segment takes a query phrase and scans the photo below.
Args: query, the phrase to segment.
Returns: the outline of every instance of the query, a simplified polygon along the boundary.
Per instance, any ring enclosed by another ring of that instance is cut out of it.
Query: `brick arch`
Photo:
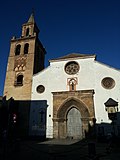
[[[83,118],[89,118],[90,116],[89,112],[86,105],[81,101],[75,98],[70,98],[66,100],[59,108],[57,114],[57,118],[62,119],[66,119],[67,114],[70,109],[74,106],[76,108],[80,111],[82,119]]]

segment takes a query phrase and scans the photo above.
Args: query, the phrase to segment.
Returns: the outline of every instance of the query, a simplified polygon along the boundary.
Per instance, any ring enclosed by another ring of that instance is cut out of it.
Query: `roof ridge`
[[[96,54],[85,54],[75,53],[71,53],[69,54],[68,54],[64,56],[63,56],[53,59],[49,60],[51,61],[54,60],[52,61],[57,60],[67,59],[74,58],[84,58],[91,57],[95,58],[96,56]]]

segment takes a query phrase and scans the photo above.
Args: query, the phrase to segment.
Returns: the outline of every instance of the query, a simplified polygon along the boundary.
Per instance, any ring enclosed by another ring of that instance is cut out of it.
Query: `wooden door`
[[[75,139],[81,139],[82,137],[82,128],[81,115],[78,109],[74,108],[73,108],[68,112],[67,117],[67,137],[69,137]]]

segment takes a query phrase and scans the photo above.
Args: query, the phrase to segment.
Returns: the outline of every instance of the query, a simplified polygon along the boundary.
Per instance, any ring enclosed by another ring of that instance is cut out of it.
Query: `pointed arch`
[[[57,113],[57,118],[61,118],[66,119],[67,114],[70,109],[74,106],[76,107],[74,108],[76,108],[80,111],[81,115],[84,119],[84,117],[87,117],[85,118],[90,117],[89,111],[88,110],[85,104],[80,100],[72,97],[72,98],[67,99],[60,107]]]
[[[66,137],[71,138],[77,139],[81,139],[82,137],[82,122],[81,117],[82,119],[80,111],[74,106],[68,111],[67,115],[66,128]]]

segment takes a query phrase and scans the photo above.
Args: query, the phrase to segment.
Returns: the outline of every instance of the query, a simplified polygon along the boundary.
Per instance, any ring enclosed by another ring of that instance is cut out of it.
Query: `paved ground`
[[[1,148],[0,153],[0,160],[22,160],[24,157],[24,159],[35,160],[120,160],[120,144],[119,146],[114,144],[110,150],[109,148],[108,154],[106,149],[108,146],[108,144],[104,142],[105,143],[99,143],[95,140],[88,140],[80,141],[68,139],[64,140],[56,140],[52,139],[54,140],[47,140],[43,142],[41,142],[38,140],[23,140],[18,142],[20,143],[9,144],[7,148],[8,149],[4,151],[3,148]]]

